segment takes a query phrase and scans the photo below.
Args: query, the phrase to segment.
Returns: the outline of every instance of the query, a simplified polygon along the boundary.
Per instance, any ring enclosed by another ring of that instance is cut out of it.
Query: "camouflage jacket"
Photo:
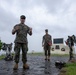
[[[14,33],[16,33],[16,37],[14,42],[17,43],[28,43],[27,38],[27,32],[30,36],[31,35],[30,28],[31,27],[26,26],[28,25],[22,24],[21,23],[14,26],[14,29],[16,29],[16,27],[20,28]]]
[[[42,45],[47,45],[50,41],[52,45],[52,39],[51,35],[47,34],[49,35],[45,35],[43,36]]]

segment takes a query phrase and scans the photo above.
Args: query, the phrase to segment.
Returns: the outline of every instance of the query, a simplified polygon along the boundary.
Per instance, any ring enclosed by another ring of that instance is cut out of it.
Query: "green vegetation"
[[[2,43],[0,39],[0,51],[2,47]]]
[[[67,62],[66,67],[64,67],[61,71],[59,75],[76,75],[76,63],[68,63]]]
[[[61,56],[59,57],[63,56],[61,57],[66,56],[70,56],[67,54],[51,54],[51,56]],[[28,55],[44,55],[44,53],[40,52],[36,52],[38,53],[28,53]]]
[[[1,55],[0,57],[0,61],[1,60],[5,58],[5,55]]]
[[[62,57],[65,56],[69,56],[69,54],[50,54],[53,56],[58,56]]]
[[[66,64],[66,67],[75,66],[76,66],[76,63],[70,63]]]
[[[38,52],[40,53],[28,53],[28,55],[43,55],[45,54]]]
[[[67,70],[66,75],[76,75],[76,63],[69,63],[71,64],[67,64],[66,69]]]

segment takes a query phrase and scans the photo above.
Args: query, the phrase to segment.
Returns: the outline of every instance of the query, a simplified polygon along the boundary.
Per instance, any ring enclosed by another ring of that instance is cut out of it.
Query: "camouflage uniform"
[[[50,56],[50,50],[51,46],[47,43],[51,42],[52,43],[51,35],[48,34],[43,36],[43,41],[42,42],[44,45],[45,56]]]
[[[27,25],[23,24],[20,23],[20,24],[15,25],[14,28],[15,30],[17,26],[19,28],[16,32],[16,38],[14,42],[15,44],[14,48],[15,54],[15,62],[18,63],[19,63],[20,51],[21,48],[22,50],[22,60],[24,64],[27,62],[27,58],[26,54],[27,56],[28,47],[27,34],[27,32],[30,36],[32,33],[31,34],[30,29]]]
[[[73,37],[68,37],[67,41],[68,43],[68,45],[70,49],[69,53],[70,57],[69,59],[70,61],[73,57],[74,58],[73,52],[74,42],[72,38]]]

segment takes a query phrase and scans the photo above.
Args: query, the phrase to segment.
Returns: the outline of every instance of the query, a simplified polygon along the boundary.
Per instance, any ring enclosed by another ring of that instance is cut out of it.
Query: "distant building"
[[[62,38],[55,38],[54,37],[53,42],[51,49],[51,53],[54,54],[69,54],[69,47],[68,46],[64,44],[64,39]]]

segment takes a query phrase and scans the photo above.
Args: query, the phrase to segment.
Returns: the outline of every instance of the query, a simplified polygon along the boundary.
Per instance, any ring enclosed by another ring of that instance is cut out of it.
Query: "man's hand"
[[[32,35],[32,28],[30,28],[29,31],[29,35]]]
[[[19,31],[19,26],[16,26],[12,31],[13,36],[18,29]]]
[[[32,31],[32,28],[30,28],[30,31]]]
[[[15,31],[19,30],[19,26],[16,26],[15,29]]]

